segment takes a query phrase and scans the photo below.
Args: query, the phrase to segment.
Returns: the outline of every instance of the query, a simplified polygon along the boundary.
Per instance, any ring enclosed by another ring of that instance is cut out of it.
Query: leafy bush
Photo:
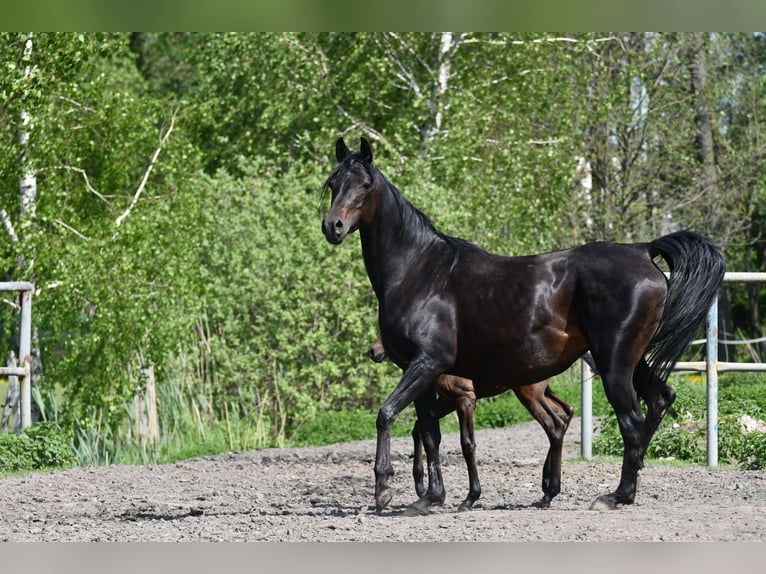
[[[71,467],[77,464],[77,459],[71,443],[71,439],[57,424],[48,422],[41,422],[27,429],[21,434],[0,434],[0,472],[22,472],[42,469]]]
[[[5,473],[27,471],[34,469],[34,461],[31,446],[31,442],[29,438],[23,435],[7,434],[0,434],[0,472]]]
[[[759,470],[766,469],[766,433],[760,432],[753,432],[745,436],[740,453],[740,466],[747,470]]]
[[[77,460],[72,445],[71,437],[60,428],[58,424],[51,422],[41,422],[25,430],[25,433],[31,442],[32,456],[35,462],[35,468],[63,468],[77,465]]]

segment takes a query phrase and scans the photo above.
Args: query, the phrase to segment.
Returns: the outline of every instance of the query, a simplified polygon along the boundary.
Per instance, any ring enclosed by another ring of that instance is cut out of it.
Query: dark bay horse
[[[544,463],[542,483],[543,496],[537,505],[544,508],[549,506],[551,501],[560,491],[563,438],[573,415],[574,409],[554,393],[549,386],[549,380],[514,388],[516,396],[543,428],[549,440],[549,449]],[[511,387],[488,387],[474,384],[472,380],[450,375],[442,374],[437,377],[435,384],[439,409],[435,416],[440,419],[456,409],[459,421],[461,450],[466,463],[469,477],[469,493],[459,507],[459,511],[470,510],[481,495],[481,489],[475,455],[474,417],[476,401],[481,398],[487,398],[507,391]],[[417,496],[422,497],[426,491],[423,478],[423,445],[419,422],[417,420],[412,430],[413,446],[413,475]],[[387,357],[380,335],[367,352],[374,362],[381,362]],[[414,513],[426,510],[414,505],[409,510]]]
[[[324,185],[332,194],[331,206],[321,225],[327,241],[339,245],[349,233],[359,230],[365,266],[379,303],[379,327],[388,356],[404,371],[400,381],[380,409],[377,421],[377,443],[374,469],[376,510],[382,511],[394,495],[388,483],[393,471],[390,455],[391,425],[408,404],[414,402],[428,463],[429,489],[414,505],[418,510],[445,500],[439,458],[438,404],[434,384],[440,373],[471,379],[476,385],[522,387],[556,376],[589,350],[600,373],[606,396],[617,416],[624,445],[621,479],[615,491],[596,499],[607,507],[634,502],[638,475],[649,442],[676,396],[666,382],[671,369],[696,333],[721,286],[725,270],[724,258],[708,239],[689,231],[679,231],[646,243],[624,244],[597,242],[562,251],[519,257],[496,256],[466,241],[443,234],[397,190],[374,165],[370,144],[363,138],[359,152],[352,153],[341,138],[336,141],[337,166]],[[669,281],[653,261],[661,255],[670,270]],[[638,399],[647,404],[645,416]]]

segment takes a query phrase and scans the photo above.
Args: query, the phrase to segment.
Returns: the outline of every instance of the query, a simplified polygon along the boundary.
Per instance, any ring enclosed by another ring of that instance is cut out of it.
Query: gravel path
[[[311,448],[271,449],[199,458],[168,465],[92,467],[0,479],[0,541],[544,541],[763,541],[766,537],[766,471],[710,470],[704,467],[682,468],[655,465],[642,469],[636,503],[613,511],[588,510],[594,498],[617,487],[620,464],[594,464],[573,460],[579,453],[579,420],[575,419],[567,435],[561,493],[545,511],[531,505],[541,497],[540,478],[548,440],[537,423],[476,432],[477,454],[483,493],[473,512],[455,512],[467,491],[467,474],[456,435],[445,435],[442,442],[443,470],[447,494],[446,504],[423,517],[404,517],[399,514],[415,497],[410,471],[411,440],[392,439],[392,456],[396,473],[392,483],[397,491],[390,508],[378,516],[373,507],[373,476],[374,440]]]

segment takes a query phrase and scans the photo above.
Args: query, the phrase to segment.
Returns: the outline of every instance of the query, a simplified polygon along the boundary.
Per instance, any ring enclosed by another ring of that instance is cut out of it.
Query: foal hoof
[[[427,506],[419,505],[417,501],[409,506],[402,512],[402,516],[406,517],[410,517],[423,516],[428,515],[430,512]]]
[[[597,498],[590,506],[590,510],[605,511],[616,510],[617,504],[614,497],[610,495],[602,495]]]
[[[427,495],[420,498],[406,508],[403,512],[403,516],[422,516],[430,514],[429,508],[433,506],[439,506],[443,505],[445,498],[443,495],[434,494],[432,495]]]

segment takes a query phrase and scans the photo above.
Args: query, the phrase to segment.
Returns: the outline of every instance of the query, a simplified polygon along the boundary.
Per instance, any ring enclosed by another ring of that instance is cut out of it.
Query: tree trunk
[[[429,148],[433,140],[442,131],[442,124],[445,107],[444,97],[449,85],[449,81],[451,73],[451,61],[455,52],[464,39],[462,35],[455,36],[450,32],[443,32],[440,37],[439,51],[437,57],[437,69],[436,76],[432,91],[432,96],[429,103],[430,117],[421,130],[421,156],[428,157]]]
[[[695,111],[697,158],[703,169],[704,184],[707,197],[713,198],[718,195],[718,178],[714,139],[714,126],[708,98],[706,82],[707,74],[706,43],[704,35],[695,35],[689,55],[689,66],[692,96],[694,101]]]
[[[26,228],[25,223],[34,220],[36,212],[37,192],[36,175],[28,156],[28,149],[30,134],[33,127],[31,117],[28,111],[24,110],[21,113],[21,127],[19,133],[20,159],[22,176],[19,186],[20,216],[19,215],[20,227],[22,231]],[[32,388],[36,388],[42,367],[39,349],[33,348],[31,354],[30,360],[33,364],[29,368],[34,372],[30,383]],[[30,33],[26,42],[24,50],[24,60],[30,63],[33,51],[33,33]],[[20,277],[26,268],[31,268],[33,261],[28,261],[22,250],[22,254],[19,258]],[[37,404],[34,400],[31,406],[31,415],[32,423],[39,421],[42,417]],[[25,69],[24,76],[26,80],[32,73],[31,62]],[[25,239],[22,233],[20,239],[23,243]]]

